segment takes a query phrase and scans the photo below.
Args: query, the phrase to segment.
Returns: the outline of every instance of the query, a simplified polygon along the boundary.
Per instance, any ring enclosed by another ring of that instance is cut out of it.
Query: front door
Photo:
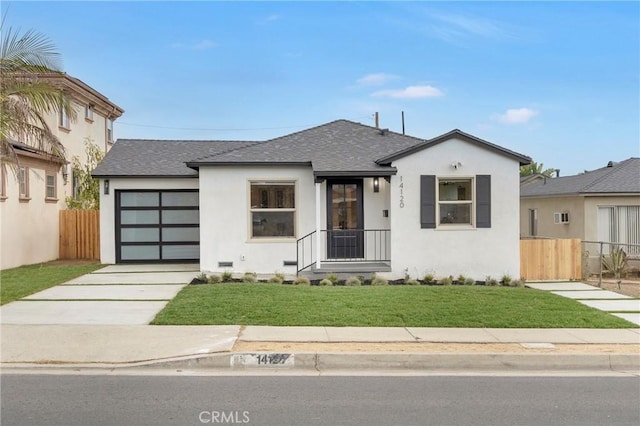
[[[362,258],[364,250],[363,195],[362,180],[342,180],[340,181],[327,181],[327,250],[329,259],[353,259]]]

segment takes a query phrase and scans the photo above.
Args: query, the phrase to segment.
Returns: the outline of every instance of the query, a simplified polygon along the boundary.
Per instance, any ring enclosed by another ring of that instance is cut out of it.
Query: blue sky
[[[100,91],[126,111],[115,125],[116,138],[263,140],[342,118],[373,125],[373,113],[379,111],[381,127],[401,132],[401,111],[405,112],[406,134],[428,139],[456,128],[530,156],[565,175],[605,166],[607,161],[640,156],[640,8],[638,2],[205,2],[2,2],[2,14],[7,16],[6,25],[39,31],[51,38],[62,54],[64,70]]]

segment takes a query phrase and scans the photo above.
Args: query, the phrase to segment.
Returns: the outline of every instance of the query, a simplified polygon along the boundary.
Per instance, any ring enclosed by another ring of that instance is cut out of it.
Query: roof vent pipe
[[[377,112],[376,111],[374,115],[375,119],[375,127],[378,128],[379,128],[379,113]]]
[[[607,164],[607,166],[608,168],[613,167],[613,163],[614,165],[613,161],[609,161]]]

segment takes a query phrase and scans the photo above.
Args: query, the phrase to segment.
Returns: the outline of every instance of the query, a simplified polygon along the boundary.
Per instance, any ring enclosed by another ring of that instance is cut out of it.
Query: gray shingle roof
[[[91,174],[95,177],[186,177],[197,176],[198,172],[186,166],[186,162],[200,157],[213,155],[254,144],[255,142],[225,141],[161,140],[118,139],[103,160]]]
[[[395,168],[376,164],[375,159],[417,144],[424,140],[387,131],[382,135],[380,129],[345,120],[338,120],[332,122],[271,140],[242,149],[193,161],[188,164],[195,167],[206,165],[239,164],[310,164],[316,175],[326,175],[352,173],[382,175],[395,173]]]
[[[614,163],[611,167],[605,167],[577,175],[554,178],[549,178],[530,183],[521,188],[521,197],[554,195],[577,194],[630,193],[640,193],[640,158],[633,157],[618,163]]]
[[[137,140],[119,139],[101,164],[94,170],[93,175],[98,177],[119,176],[197,176],[197,171],[200,166],[231,165],[304,165],[311,166],[316,176],[383,176],[395,174],[396,170],[391,163],[395,159],[429,147],[455,137],[460,138],[520,161],[528,162],[529,158],[456,130],[427,141],[417,138],[345,120],[337,120],[329,123],[263,142]]]

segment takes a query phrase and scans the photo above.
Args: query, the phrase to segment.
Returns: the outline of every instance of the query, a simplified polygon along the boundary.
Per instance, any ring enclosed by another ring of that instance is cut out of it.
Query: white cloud
[[[174,43],[170,44],[171,48],[181,49],[194,50],[205,50],[213,48],[218,46],[218,44],[208,39],[205,39],[198,42],[191,44],[178,43]]]
[[[390,74],[384,73],[372,73],[368,74],[357,80],[357,85],[368,86],[377,86],[382,85],[388,82],[399,78],[398,76]]]
[[[412,99],[419,98],[438,97],[443,96],[443,93],[438,89],[430,85],[417,85],[415,86],[409,86],[403,89],[389,90],[383,90],[372,93],[371,96],[380,97],[385,97],[397,99]]]
[[[523,124],[529,122],[534,116],[538,115],[538,111],[528,108],[519,108],[517,109],[508,109],[505,113],[501,114],[495,114],[493,119],[504,124]]]
[[[273,14],[268,16],[263,20],[266,22],[275,21],[281,19],[281,15],[275,14]]]
[[[435,36],[445,41],[457,44],[474,37],[496,40],[512,40],[516,38],[508,28],[507,25],[497,21],[474,16],[455,14],[432,14],[429,15],[433,23],[427,26]]]

